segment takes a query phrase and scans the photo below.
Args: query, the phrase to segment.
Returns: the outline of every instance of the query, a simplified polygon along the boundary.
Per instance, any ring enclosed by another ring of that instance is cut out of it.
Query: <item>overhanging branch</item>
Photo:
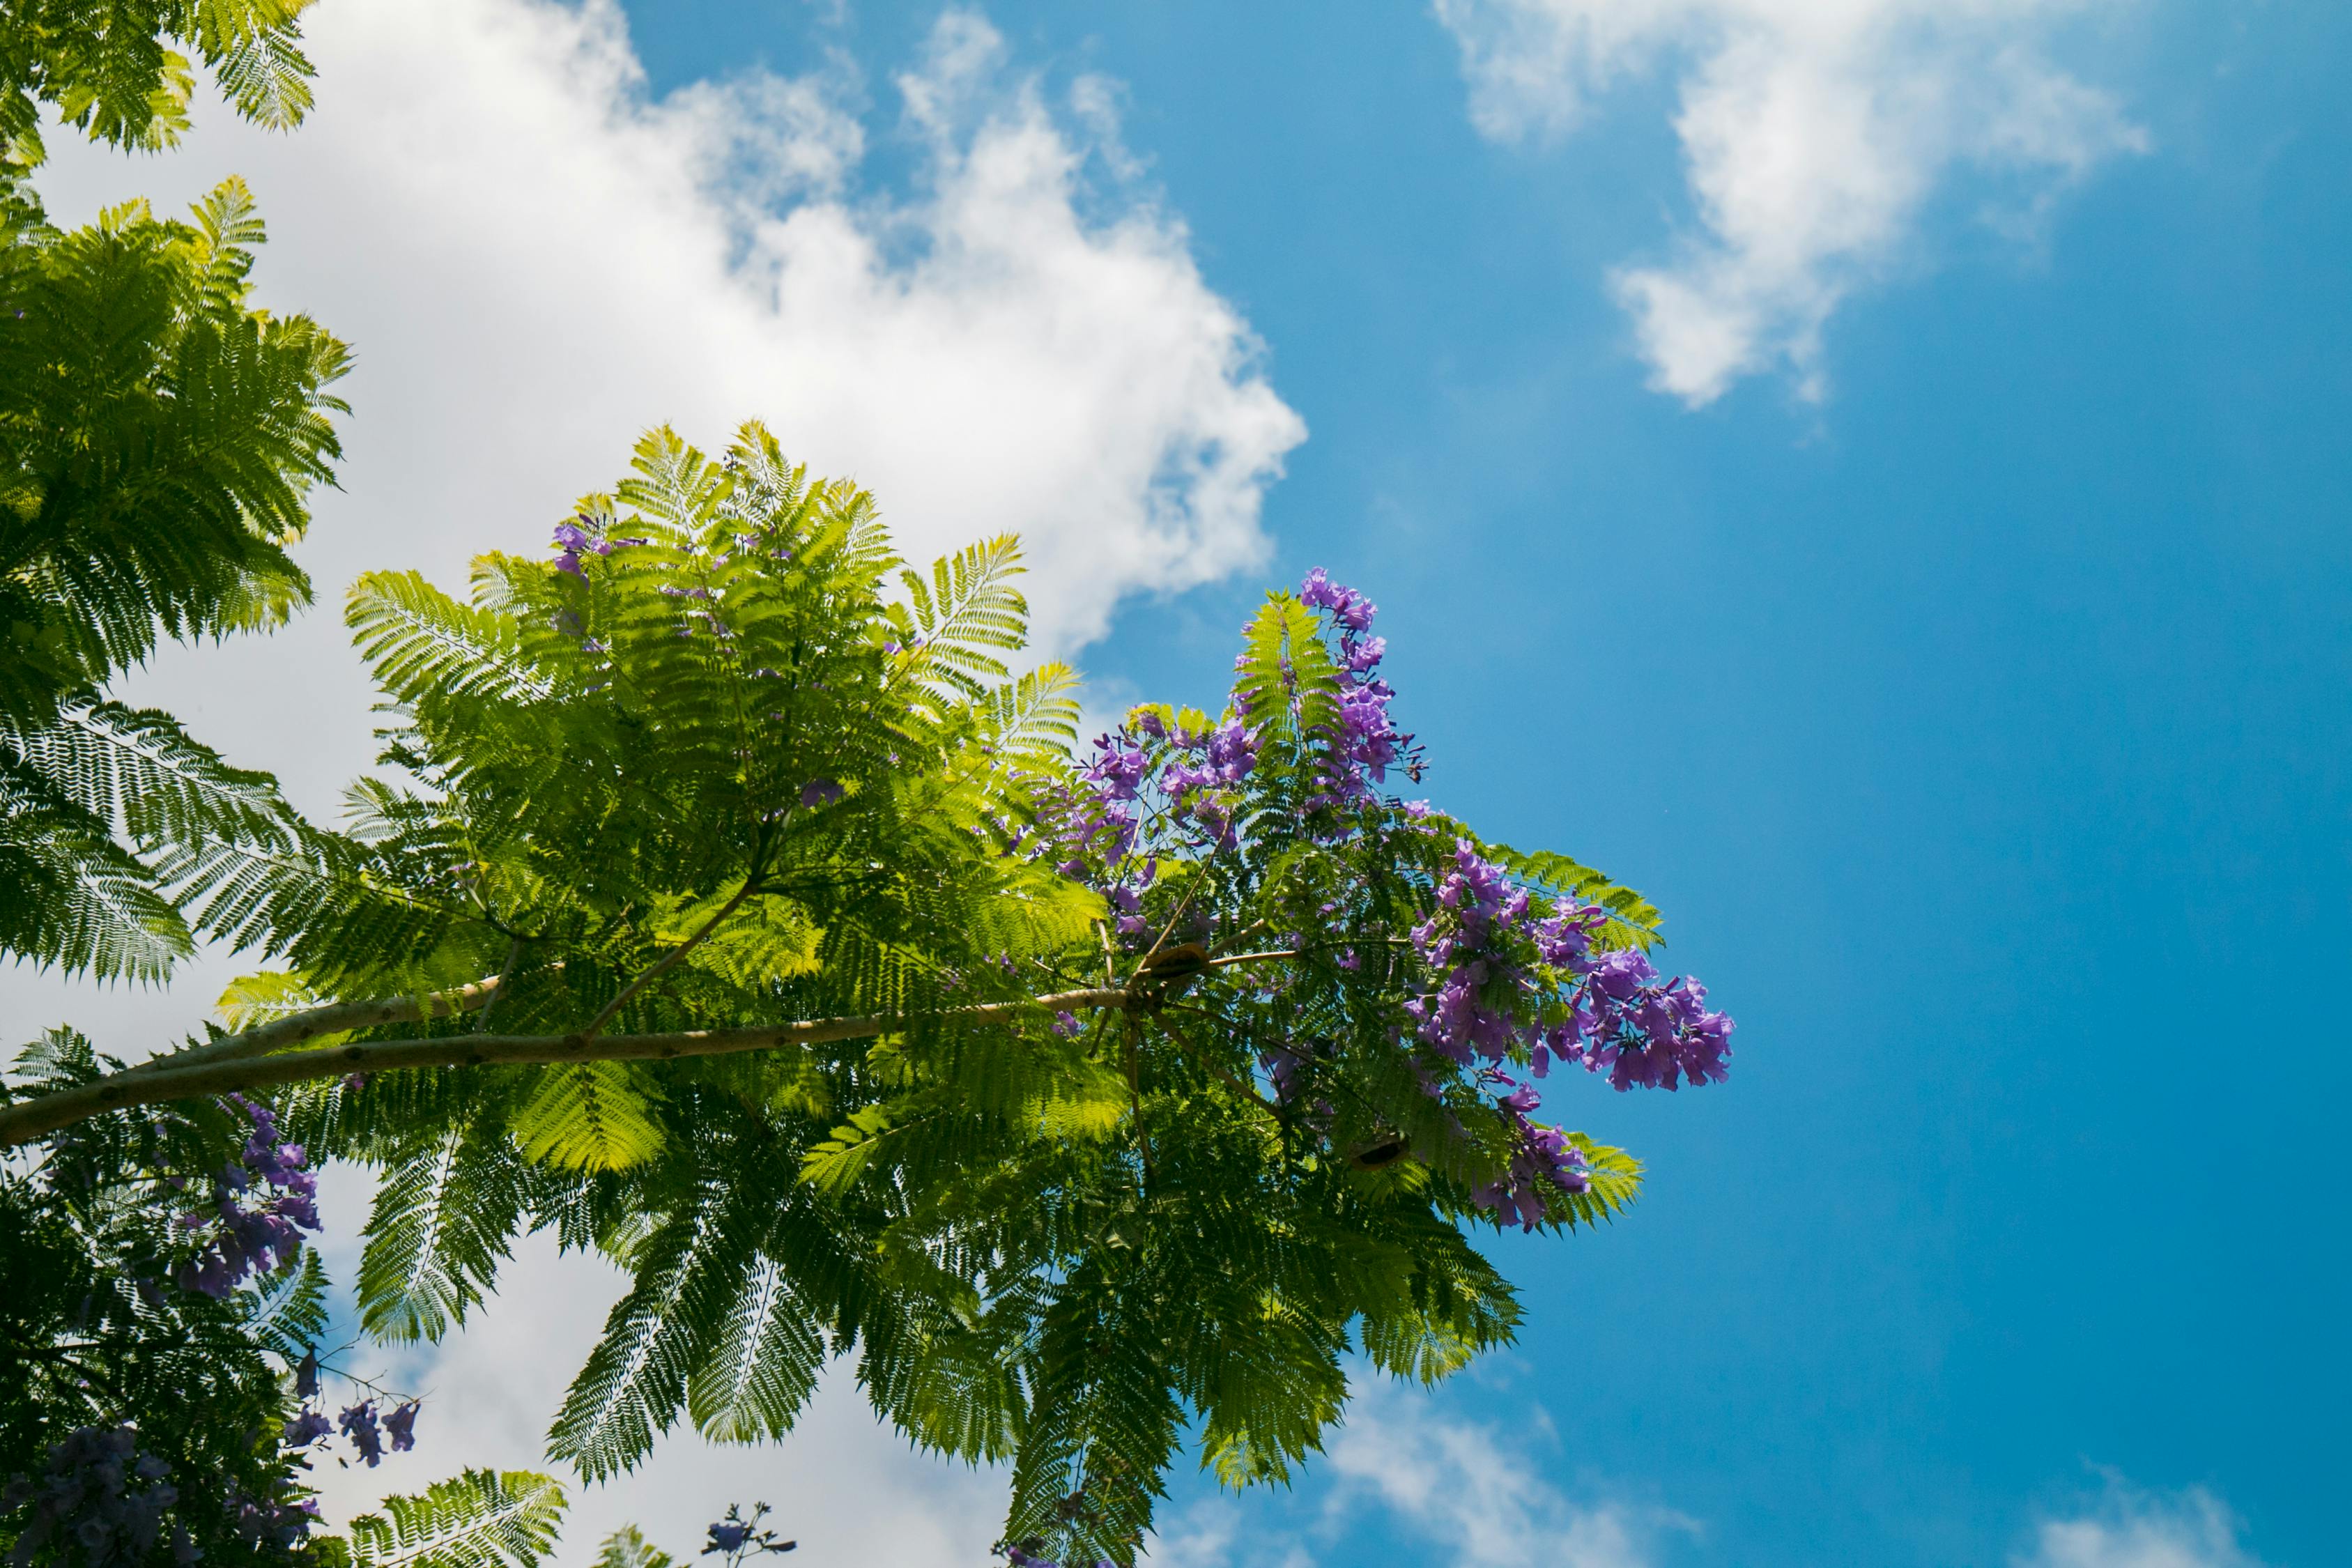
[[[908,1024],[919,1016],[894,1014],[805,1021],[760,1027],[628,1036],[469,1036],[356,1043],[263,1056],[253,1047],[206,1055],[230,1040],[128,1068],[84,1085],[0,1109],[0,1148],[21,1145],[94,1116],[134,1106],[270,1088],[349,1074],[490,1064],[537,1065],[600,1060],[666,1060],[871,1037]],[[1091,988],[953,1009],[929,1016],[983,1023],[1039,1010],[1122,1009],[1150,1005],[1149,995],[1124,988]],[[346,1015],[346,1022],[280,1037],[280,1043],[372,1023],[415,1021],[422,1013],[413,1010],[405,1016]],[[387,1008],[444,999],[409,999],[333,1005],[266,1027],[278,1029],[340,1009]],[[466,988],[466,994],[486,987],[494,993],[495,981]]]
[[[503,984],[503,976],[493,976],[447,992],[420,995],[374,998],[327,1004],[193,1047],[152,1058],[127,1069],[128,1073],[150,1074],[267,1056],[324,1036],[364,1028],[455,1016],[488,1005]]]

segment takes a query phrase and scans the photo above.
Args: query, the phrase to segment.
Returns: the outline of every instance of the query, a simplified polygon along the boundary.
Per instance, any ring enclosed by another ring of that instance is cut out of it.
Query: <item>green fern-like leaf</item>
[[[625,1526],[608,1537],[602,1544],[592,1568],[674,1568],[674,1561],[669,1554],[652,1544],[635,1526]]]
[[[390,1166],[380,1186],[367,1227],[357,1284],[362,1323],[372,1334],[393,1341],[436,1340],[483,1300],[521,1221],[524,1175],[501,1129],[486,1119],[456,1125]]]
[[[632,1063],[590,1062],[539,1068],[536,1082],[513,1112],[509,1127],[526,1159],[579,1171],[620,1171],[643,1163],[662,1149],[665,1135],[638,1084],[640,1074]]]
[[[1488,845],[1487,855],[1535,889],[1550,895],[1601,906],[1612,918],[1598,944],[1605,948],[1628,945],[1646,948],[1662,943],[1663,914],[1638,893],[1566,856],[1549,851],[1523,852],[1505,845]]]
[[[385,1498],[382,1512],[354,1517],[350,1525],[351,1552],[357,1568],[533,1568],[553,1550],[569,1499],[554,1479],[535,1472],[470,1469],[415,1494]]]

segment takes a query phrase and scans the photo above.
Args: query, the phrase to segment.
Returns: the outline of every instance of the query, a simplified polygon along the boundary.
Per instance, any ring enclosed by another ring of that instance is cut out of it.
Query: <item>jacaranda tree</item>
[[[91,1157],[117,1177],[214,1169],[214,1190],[143,1266],[157,1292],[213,1300],[308,1278],[306,1158],[359,1161],[382,1173],[357,1285],[362,1324],[383,1340],[437,1337],[486,1299],[517,1236],[538,1229],[614,1260],[632,1281],[550,1428],[549,1453],[593,1479],[627,1469],[681,1419],[720,1441],[781,1436],[833,1358],[849,1357],[873,1405],[926,1449],[1011,1468],[1004,1550],[1018,1562],[1132,1562],[1187,1434],[1225,1482],[1288,1479],[1345,1408],[1350,1362],[1428,1382],[1512,1337],[1517,1301],[1474,1238],[1499,1226],[1559,1232],[1618,1213],[1639,1178],[1627,1154],[1536,1119],[1547,1075],[1578,1066],[1622,1089],[1719,1079],[1731,1028],[1696,984],[1654,969],[1658,914],[1636,894],[1558,854],[1517,852],[1402,794],[1425,760],[1392,722],[1370,604],[1318,573],[1255,616],[1219,711],[1146,705],[1081,751],[1069,670],[1013,671],[1026,620],[1009,538],[905,571],[862,491],[812,479],[751,425],[718,461],[661,430],[640,444],[630,477],[556,527],[552,560],[483,556],[462,601],[410,574],[363,577],[347,614],[393,711],[379,771],[352,788],[348,825],[185,845],[156,868],[194,922],[278,960],[226,998],[227,1027],[130,1068],[54,1040],[0,1127],[53,1173]],[[283,1451],[325,1436],[295,1366],[280,1394]]]

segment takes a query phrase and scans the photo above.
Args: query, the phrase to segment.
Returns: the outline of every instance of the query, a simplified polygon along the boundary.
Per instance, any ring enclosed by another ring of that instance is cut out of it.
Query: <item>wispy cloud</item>
[[[1681,100],[1675,121],[1700,229],[1675,241],[1664,263],[1623,265],[1611,275],[1612,290],[1630,314],[1654,386],[1702,406],[1745,376],[1780,366],[1809,399],[1824,395],[1822,331],[1842,300],[1904,260],[1924,206],[1958,170],[1971,168],[2010,175],[2028,195],[1991,217],[2001,229],[2031,231],[2054,195],[2105,160],[2148,145],[2113,97],[2053,64],[2047,43],[2053,26],[2072,13],[2116,8],[2120,0],[1434,0],[1436,13],[1461,46],[1475,124],[1495,140],[1549,140],[1571,131],[1616,82],[1664,70],[1674,73]]]
[[[2012,1568],[2263,1568],[2263,1564],[2242,1546],[2240,1522],[2217,1497],[2197,1487],[2171,1497],[2147,1494],[2111,1477],[2105,1497],[2089,1512],[2043,1521],[2035,1531],[2032,1550],[2012,1556]]]
[[[1431,1394],[1366,1379],[1339,1432],[1310,1471],[1324,1495],[1297,1528],[1267,1530],[1223,1499],[1199,1505],[1171,1521],[1149,1558],[1154,1568],[1309,1568],[1354,1561],[1367,1532],[1392,1542],[1402,1534],[1414,1544],[1392,1552],[1392,1559],[1459,1568],[1519,1568],[1539,1563],[1564,1568],[1650,1568],[1662,1537],[1697,1534],[1697,1523],[1670,1510],[1612,1496],[1600,1482],[1571,1490],[1547,1478],[1539,1464],[1560,1447],[1558,1435],[1543,1410],[1528,1406],[1510,1426],[1449,1415]]]

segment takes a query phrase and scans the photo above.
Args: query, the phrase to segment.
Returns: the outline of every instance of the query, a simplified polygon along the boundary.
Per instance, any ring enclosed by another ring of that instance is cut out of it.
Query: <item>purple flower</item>
[[[210,1235],[201,1249],[174,1271],[181,1288],[223,1300],[252,1274],[274,1272],[291,1264],[303,1245],[301,1232],[320,1228],[315,1202],[316,1176],[307,1169],[307,1152],[301,1145],[278,1142],[275,1115],[268,1107],[234,1094],[228,1101],[247,1115],[251,1130],[237,1162],[225,1166],[215,1181],[213,1214],[194,1210],[178,1216],[181,1228]]]
[[[93,1565],[144,1560],[162,1539],[163,1514],[180,1499],[166,1461],[138,1450],[136,1430],[127,1426],[108,1428],[79,1426],[48,1449],[45,1471],[37,1478],[17,1477],[0,1495],[0,1511],[29,1513],[16,1522],[15,1563],[86,1556]],[[185,1532],[174,1527],[173,1553],[184,1563]]]
[[[750,1532],[750,1526],[745,1523],[713,1522],[709,1526],[709,1548],[723,1553],[731,1553],[740,1551]]]
[[[338,1426],[350,1439],[358,1454],[371,1468],[381,1462],[383,1445],[374,1400],[362,1401],[343,1410],[338,1417]]]
[[[1055,1020],[1051,1026],[1051,1032],[1059,1037],[1067,1037],[1077,1036],[1083,1026],[1074,1013],[1065,1010],[1055,1013]]]
[[[304,1448],[330,1435],[331,1428],[324,1415],[306,1404],[294,1417],[284,1423],[281,1433],[281,1441],[289,1448]]]
[[[393,1451],[407,1451],[415,1448],[414,1426],[420,1405],[420,1401],[412,1399],[401,1405],[385,1417],[383,1425]]]
[[[296,1391],[298,1398],[307,1400],[314,1397],[320,1393],[320,1368],[315,1350],[306,1350],[306,1353],[298,1366],[296,1373]]]
[[[1322,567],[1312,569],[1302,583],[1299,596],[1301,602],[1309,607],[1328,610],[1343,630],[1360,633],[1370,626],[1377,608],[1363,595],[1352,589],[1332,583]]]
[[[803,786],[799,795],[800,804],[804,807],[814,807],[831,804],[843,798],[845,792],[838,782],[830,778],[819,778],[811,781]]]

